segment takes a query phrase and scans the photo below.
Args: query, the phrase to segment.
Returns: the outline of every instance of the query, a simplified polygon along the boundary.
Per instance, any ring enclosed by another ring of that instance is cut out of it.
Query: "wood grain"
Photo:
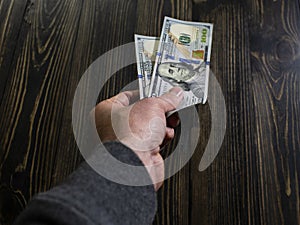
[[[252,127],[254,117],[253,108],[253,96],[251,88],[251,72],[249,42],[249,33],[247,21],[247,14],[241,5],[226,3],[213,8],[207,15],[199,14],[203,18],[194,18],[196,19],[207,20],[214,23],[213,52],[212,50],[211,68],[217,79],[222,89],[225,98],[227,115],[227,127],[225,137],[219,153],[212,165],[205,172],[199,172],[198,168],[201,157],[210,136],[210,128],[211,124],[209,109],[206,107],[199,106],[199,113],[201,117],[201,134],[199,146],[192,160],[191,174],[192,192],[192,202],[191,215],[192,217],[191,224],[254,224],[251,218],[251,210],[252,204],[247,204],[250,200],[247,193],[255,193],[255,183],[249,183],[246,178],[253,178],[256,174],[251,173],[251,163],[250,159],[255,152],[253,126]],[[209,102],[218,100],[213,98]],[[198,6],[199,13],[202,8]]]
[[[208,16],[215,23],[212,69],[216,74],[223,89],[228,113],[227,126],[227,133],[220,154],[212,166],[203,173],[199,173],[196,169],[202,155],[205,141],[209,137],[206,131],[201,139],[200,149],[194,157],[191,171],[193,188],[192,195],[193,206],[199,203],[199,207],[192,207],[192,224],[300,224],[299,217],[299,159],[299,78],[299,2],[277,1],[248,1],[243,4],[232,4],[225,0],[219,5],[215,1],[203,7],[210,10]],[[209,114],[203,109],[199,109],[202,115],[206,113],[205,121],[209,121]],[[209,130],[209,124],[203,122],[204,130]]]
[[[75,90],[81,77],[92,62],[109,50],[120,45],[132,42],[134,35],[134,30],[136,7],[136,1],[123,1],[91,1],[83,3],[80,21],[78,28],[80,31],[76,36],[77,41],[73,48],[75,53],[72,60],[73,66],[70,72],[70,79],[68,87],[67,100],[64,110],[63,119],[59,144],[59,150],[53,171],[54,175],[52,184],[56,184],[65,178],[78,164],[82,160],[79,158],[80,153],[77,148],[73,135],[71,116],[72,116],[72,106]],[[116,94],[128,83],[136,79],[135,75],[136,67],[131,66],[120,71],[115,75],[111,77],[100,93],[100,100],[108,98]],[[104,74],[99,74],[99,76],[109,76]],[[67,169],[65,161],[69,165]],[[103,12],[110,12],[109,14]]]
[[[0,2],[0,28],[1,32],[0,39],[0,75],[1,73],[0,80],[0,103],[3,96],[6,82],[9,78],[9,70],[16,46],[17,40],[19,35],[20,27],[22,23],[23,19],[26,15],[26,10],[27,1],[12,1],[4,0]]]
[[[300,66],[300,10],[299,1],[277,0],[247,0],[243,2],[224,0],[196,1],[188,0],[91,0],[87,1],[79,0],[66,1],[48,0],[13,1],[1,0],[0,5],[0,214],[0,224],[9,225],[25,206],[30,198],[36,193],[47,190],[64,180],[78,165],[82,160],[73,137],[71,115],[74,92],[82,75],[92,62],[109,50],[132,41],[134,33],[155,36],[160,35],[164,15],[180,19],[213,22],[214,28],[211,68],[221,85],[227,106],[227,132],[220,152],[213,164],[204,172],[198,172],[199,163],[210,135],[212,116],[208,105],[198,106],[201,129],[198,146],[192,159],[181,171],[166,181],[158,196],[158,211],[153,224],[168,225],[218,225],[222,224],[239,225],[282,224],[293,225],[300,224],[300,191],[299,187],[300,173],[300,105],[300,83],[299,78]],[[132,65],[119,71],[110,78],[99,94],[99,100],[115,95],[127,84],[136,79],[136,66]],[[180,134],[179,127],[176,140],[162,153],[167,157],[175,147]],[[125,56],[121,55],[114,62],[121,62]],[[111,76],[108,74],[99,74],[99,76]],[[107,69],[113,63],[108,62]]]
[[[256,1],[247,3],[254,13],[250,24],[251,57],[253,80],[253,87],[256,121],[255,126],[256,132],[257,160],[259,163],[256,168],[260,178],[257,184],[258,193],[256,197],[260,199],[260,203],[259,212],[261,223],[266,224],[300,224],[300,205],[299,196],[300,192],[299,185],[300,176],[299,174],[300,168],[299,164],[300,160],[300,133],[299,112],[300,108],[299,103],[300,81],[299,77],[300,73],[300,23],[299,18],[300,14],[299,1],[276,1],[271,3],[266,1]]]
[[[81,10],[81,1],[75,1],[71,3],[55,1],[33,1],[28,6],[26,16],[23,21],[18,39],[15,54],[12,61],[12,65],[9,71],[10,79],[6,86],[6,92],[1,103],[1,126],[1,145],[5,152],[2,156],[1,165],[1,185],[11,197],[17,199],[19,205],[8,205],[14,202],[4,202],[2,207],[23,208],[28,199],[35,193],[49,189],[52,171],[56,153],[61,121],[62,108],[65,103],[65,94],[68,82],[68,73],[74,44],[76,40],[77,26]],[[3,224],[12,223],[6,214],[1,214]],[[14,210],[10,211],[15,215],[20,211]]]

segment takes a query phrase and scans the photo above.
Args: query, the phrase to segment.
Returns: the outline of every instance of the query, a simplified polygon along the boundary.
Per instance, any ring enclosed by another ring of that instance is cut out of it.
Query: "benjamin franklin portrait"
[[[159,65],[158,69],[158,73],[161,78],[165,81],[169,83],[173,86],[178,86],[182,88],[183,90],[188,91],[192,91],[195,96],[199,98],[203,98],[204,97],[206,74],[206,69],[205,64],[204,62],[199,65],[199,66],[195,68],[191,65],[184,63],[179,63],[167,62]]]

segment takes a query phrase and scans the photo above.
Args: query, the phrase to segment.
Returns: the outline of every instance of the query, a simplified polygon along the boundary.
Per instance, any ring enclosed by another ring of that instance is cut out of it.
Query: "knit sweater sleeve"
[[[86,224],[91,225],[116,225],[120,224],[125,225],[150,225],[153,219],[156,211],[156,195],[153,185],[145,186],[128,186],[116,183],[97,174],[85,161],[64,183],[44,193],[40,193],[33,198],[27,207],[15,221],[14,225],[78,225],[82,225]],[[105,144],[106,149],[116,158],[121,161],[129,164],[142,166],[143,165],[135,153],[123,145],[117,142],[111,142]],[[145,168],[145,177],[150,180],[150,177]]]

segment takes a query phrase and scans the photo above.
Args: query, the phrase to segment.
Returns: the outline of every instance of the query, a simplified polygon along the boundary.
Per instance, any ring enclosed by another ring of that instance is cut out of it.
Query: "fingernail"
[[[178,97],[182,96],[183,94],[183,90],[181,88],[177,87],[173,88],[169,91],[174,94]]]

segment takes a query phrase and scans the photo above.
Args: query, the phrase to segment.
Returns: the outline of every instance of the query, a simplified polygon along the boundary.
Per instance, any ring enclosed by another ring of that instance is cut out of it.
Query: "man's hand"
[[[101,140],[104,142],[118,140],[125,145],[134,151],[145,165],[157,191],[161,185],[164,175],[164,170],[163,159],[159,153],[161,145],[174,137],[174,127],[178,126],[179,120],[175,113],[175,115],[170,117],[166,121],[166,113],[175,109],[179,105],[183,98],[183,89],[176,87],[173,88],[167,93],[159,97],[143,99],[132,104],[138,97],[138,92],[131,92],[129,91],[121,93],[111,98],[101,102],[95,107],[95,117],[97,130]]]

